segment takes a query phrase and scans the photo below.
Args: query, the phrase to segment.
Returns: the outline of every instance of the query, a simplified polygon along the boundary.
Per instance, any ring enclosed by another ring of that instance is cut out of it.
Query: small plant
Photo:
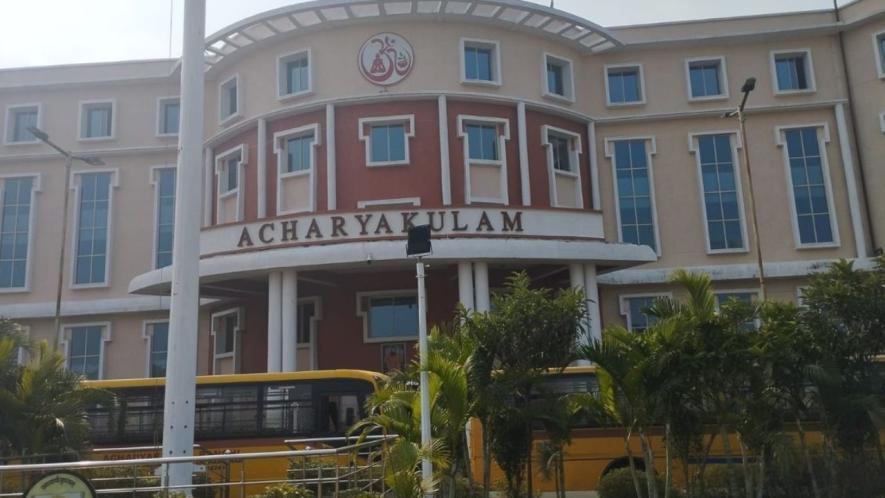
[[[269,486],[265,489],[264,493],[258,495],[254,495],[250,498],[314,498],[315,494],[311,491],[302,487],[297,487],[286,483]]]
[[[636,498],[636,491],[632,477],[628,468],[618,468],[606,473],[601,479],[597,491],[599,498]],[[642,498],[646,498],[648,496],[645,484],[645,472],[641,471],[637,471],[638,476],[641,484]],[[670,498],[681,498],[682,494],[671,488]],[[658,489],[661,490],[665,487],[662,480],[659,475],[656,479]],[[659,494],[663,497],[663,492]]]

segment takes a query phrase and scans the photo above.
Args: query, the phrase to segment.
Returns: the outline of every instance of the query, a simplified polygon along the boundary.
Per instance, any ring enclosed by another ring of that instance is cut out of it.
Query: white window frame
[[[772,88],[774,96],[784,96],[808,94],[816,92],[816,81],[811,48],[800,48],[798,49],[785,49],[771,50],[769,59],[772,82]],[[806,80],[808,81],[808,89],[786,90],[780,90],[777,74],[776,63],[776,58],[781,55],[802,55],[805,59]]]
[[[366,167],[405,166],[410,165],[410,140],[415,136],[415,125],[414,114],[403,115],[368,117],[358,118],[358,135],[360,140],[364,142],[365,148]],[[375,125],[395,125],[400,124],[404,125],[404,160],[396,161],[372,161],[371,133],[368,130]]]
[[[696,57],[685,59],[685,70],[687,94],[689,102],[704,102],[726,100],[730,98],[725,56],[718,56]],[[718,74],[720,90],[720,94],[716,95],[699,97],[694,97],[692,92],[691,75],[691,66],[695,63],[703,63],[705,62],[716,62],[719,66]]]
[[[36,108],[37,112],[37,127],[42,129],[43,123],[43,114],[42,103],[37,102],[33,103],[26,103],[10,105],[6,107],[4,140],[4,145],[9,146],[40,144],[40,140],[35,137],[31,140],[17,141],[11,140],[15,130],[15,113],[18,111],[32,109]]]
[[[885,134],[885,112],[884,112],[880,114],[880,121],[882,133]]]
[[[667,292],[653,292],[641,293],[621,294],[618,296],[619,312],[621,316],[625,317],[626,329],[631,332],[633,331],[632,322],[632,317],[630,316],[629,299],[646,298],[665,298],[672,299],[673,295],[672,292]]]
[[[485,116],[463,115],[457,115],[457,132],[462,141],[465,178],[465,204],[469,205],[473,203],[509,204],[508,179],[506,145],[510,138],[510,119]],[[504,129],[498,135],[498,160],[471,160],[469,156],[469,140],[466,128],[468,124],[493,125],[499,130]],[[496,166],[501,169],[500,180],[500,190],[502,194],[501,198],[474,197],[471,192],[471,164]]]
[[[152,345],[154,329],[153,330],[154,325],[164,323],[169,324],[171,320],[167,319],[160,319],[142,320],[142,337],[145,341],[146,348],[145,355],[145,378],[152,378],[151,373],[151,361]],[[167,369],[168,367],[168,348],[167,350]],[[167,349],[168,347],[168,337],[167,339]]]
[[[153,217],[153,242],[150,267],[157,270],[157,257],[159,237],[159,210],[160,194],[159,175],[162,170],[171,170],[175,171],[177,176],[177,164],[168,164],[164,165],[159,165],[150,167],[149,178],[149,182],[154,190]],[[176,183],[176,191],[177,189],[177,181]]]
[[[464,38],[462,37],[459,44],[460,48],[460,83],[464,85],[472,85],[500,87],[502,84],[500,48],[500,44],[497,40],[492,40],[473,38]],[[493,65],[491,69],[493,80],[468,79],[466,72],[466,63],[465,50],[469,47],[474,47],[486,49],[490,49],[493,51],[491,61]]]
[[[356,314],[362,320],[363,326],[363,342],[367,344],[386,343],[391,342],[418,341],[418,330],[415,336],[395,336],[379,338],[371,338],[369,334],[369,319],[370,307],[363,307],[364,299],[368,305],[369,300],[373,298],[394,297],[417,297],[417,292],[413,289],[396,289],[398,290],[365,291],[356,293]]]
[[[879,40],[885,37],[885,30],[871,34],[874,47],[874,53],[876,60],[876,65],[878,78],[885,80],[885,54],[883,51]]]
[[[717,289],[713,291],[714,297],[714,307],[717,313],[721,310],[721,296],[731,294],[752,294],[751,301],[751,305],[758,305],[762,299],[761,291],[757,288],[737,288],[735,289],[730,288],[726,289]],[[761,318],[757,317],[752,320],[752,322],[757,329],[761,326]]]
[[[322,320],[322,298],[319,296],[311,296],[297,299],[297,305],[308,304],[313,304],[313,316],[311,317],[309,327],[310,343],[296,342],[296,351],[299,349],[309,349],[310,364],[309,369],[315,371],[318,367],[318,350],[317,346],[318,322]]]
[[[610,160],[615,208],[615,212],[619,242],[623,242],[623,234],[620,213],[620,204],[617,181],[617,167],[615,155],[615,142],[634,140],[644,140],[647,142],[646,149],[646,158],[648,166],[649,192],[653,222],[655,241],[655,251],[658,257],[662,257],[662,251],[660,233],[660,219],[657,213],[657,201],[656,203],[653,156],[657,154],[656,147],[656,140],[655,136],[625,136],[621,137],[607,137],[604,141],[604,148],[605,156]]]
[[[357,201],[357,209],[363,209],[382,206],[406,206],[421,207],[421,202],[420,197],[411,197],[407,198],[381,199]]]
[[[543,97],[566,103],[575,103],[574,64],[572,59],[544,51],[542,58],[542,62],[541,66],[542,72],[542,95]],[[555,63],[561,65],[567,74],[563,74],[565,95],[561,95],[551,92],[548,86],[547,71],[547,66],[550,59]]]
[[[835,208],[827,146],[830,141],[829,125],[824,123],[812,123],[777,126],[775,130],[775,144],[782,149],[782,161],[787,182],[788,194],[794,241],[794,248],[798,250],[805,249],[836,248],[841,246],[840,233]],[[818,143],[821,155],[821,159],[831,227],[833,238],[833,242],[802,244],[799,231],[794,188],[793,184],[785,135],[786,131],[799,128],[813,128],[817,130]]]
[[[94,142],[116,140],[116,129],[118,118],[118,112],[116,99],[99,99],[95,100],[79,101],[78,105],[79,109],[78,124],[78,141],[83,142]],[[86,113],[87,107],[110,104],[111,108],[110,136],[88,137],[84,136],[88,128],[86,121],[88,114]]]
[[[222,206],[222,200],[235,195],[237,198],[237,211],[236,220],[225,220],[224,223],[229,223],[238,222],[243,219],[245,206],[244,203],[244,173],[247,162],[247,155],[248,149],[245,144],[241,144],[224,151],[217,155],[215,159],[216,202],[215,221],[218,225]],[[227,191],[223,191],[222,186],[225,179],[224,173],[224,169],[226,165],[226,160],[235,154],[239,154],[240,159],[237,165],[237,188]]]
[[[64,350],[64,368],[69,370],[70,346],[72,329],[82,327],[102,327],[102,338],[100,343],[98,380],[103,380],[106,363],[106,343],[110,341],[112,337],[111,330],[111,321],[97,321],[93,322],[62,323],[60,332],[58,332],[59,336],[58,342],[61,349]]]
[[[37,213],[37,209],[36,194],[41,192],[42,173],[20,173],[18,174],[12,174],[0,175],[0,218],[2,218],[3,197],[5,190],[5,181],[9,179],[27,178],[29,177],[34,179],[32,185],[30,205],[28,235],[28,250],[26,266],[25,281],[24,286],[20,287],[0,288],[0,294],[30,292],[31,290],[34,249],[33,250],[34,243],[35,221]]]
[[[217,361],[221,359],[232,358],[234,365],[234,373],[240,373],[240,361],[239,354],[241,334],[243,330],[243,319],[244,317],[243,308],[239,307],[234,307],[215,312],[210,314],[210,331],[212,354],[213,358],[211,370],[211,375],[216,375],[215,369]],[[237,324],[232,332],[234,334],[233,341],[233,350],[230,352],[218,354],[216,350],[216,333],[217,335],[216,324],[219,319],[229,315],[236,315],[237,319]]]
[[[556,177],[565,176],[575,179],[576,210],[584,207],[580,159],[583,151],[581,135],[568,130],[549,125],[542,125],[541,130],[541,144],[544,149],[547,160],[548,178],[550,201],[552,207],[564,207],[559,204]],[[570,141],[570,158],[574,171],[555,170],[554,163],[553,148],[549,141],[550,134],[558,135]]]
[[[308,48],[301,49],[283,54],[277,57],[277,101],[285,101],[308,95],[313,92],[313,68],[312,51],[309,46]],[[286,93],[285,89],[287,88],[288,79],[288,74],[285,70],[285,65],[291,61],[306,55],[307,61],[308,83],[306,90],[290,93]]]
[[[738,131],[732,130],[724,130],[722,131],[708,131],[689,134],[689,151],[695,158],[699,197],[701,209],[706,251],[707,255],[745,253],[749,251],[745,208],[742,187],[742,175],[741,162],[737,151],[743,147]],[[732,155],[740,221],[742,241],[742,247],[727,249],[712,249],[711,246],[708,225],[708,215],[706,207],[701,160],[699,149],[699,138],[711,135],[728,135],[731,148]]]
[[[277,132],[273,136],[274,151],[277,157],[276,202],[277,215],[291,214],[316,211],[317,187],[316,183],[317,173],[317,152],[322,143],[319,123],[313,123],[302,126]],[[284,144],[289,138],[293,138],[312,133],[314,137],[313,148],[311,155],[311,163],[308,170],[289,172],[284,171],[287,167],[287,150]],[[309,209],[283,209],[282,183],[285,178],[309,176],[310,193]]]
[[[30,356],[28,353],[28,348],[25,346],[18,346],[16,353],[16,357],[15,364],[19,366],[24,366],[30,360]],[[22,335],[26,341],[30,341],[30,333],[31,329],[29,325],[14,324]]]
[[[69,283],[68,288],[72,290],[109,287],[112,281],[112,261],[114,242],[113,232],[114,196],[115,189],[119,187],[119,168],[101,168],[99,169],[92,169],[78,170],[71,172],[71,187],[75,204],[73,235],[71,242],[71,258],[69,270]],[[105,280],[101,282],[81,284],[77,284],[75,279],[76,275],[77,253],[80,212],[80,186],[76,176],[91,173],[110,173],[110,177],[108,197],[108,214],[105,271]]]
[[[163,127],[165,121],[166,105],[173,102],[177,102],[179,105],[179,131],[180,129],[180,100],[181,100],[179,96],[167,96],[157,98],[157,110],[156,131],[155,136],[159,138],[177,137],[179,133],[170,133],[164,132]]]
[[[646,86],[644,80],[644,68],[642,63],[620,63],[616,64],[609,64],[604,66],[604,80],[606,95],[606,103],[607,107],[625,107],[645,105],[647,102]],[[622,69],[625,68],[634,68],[638,71],[640,95],[641,100],[619,103],[612,102],[611,97],[609,79],[609,71],[612,69]]]
[[[796,287],[795,292],[796,305],[800,308],[805,308],[805,299],[804,294],[806,290],[810,286],[806,285],[801,285]]]
[[[218,94],[219,126],[224,126],[234,121],[242,116],[242,98],[241,83],[239,74],[235,74],[223,80],[218,85]],[[225,88],[233,81],[236,88],[236,94],[237,106],[236,110],[225,116]]]

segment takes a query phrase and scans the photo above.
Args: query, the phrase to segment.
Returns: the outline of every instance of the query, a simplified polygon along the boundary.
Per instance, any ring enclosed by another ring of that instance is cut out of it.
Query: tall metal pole
[[[181,62],[181,106],[177,176],[168,357],[166,373],[163,442],[163,456],[192,456],[194,438],[195,390],[199,312],[199,239],[201,220],[201,197],[192,193],[201,191],[202,173],[202,161],[204,70],[205,0],[188,0],[184,2],[183,47]],[[192,484],[192,464],[168,464],[166,486],[184,486],[183,491]]]
[[[418,288],[418,314],[419,336],[420,384],[421,420],[421,439],[422,447],[428,448],[431,443],[431,423],[429,388],[428,357],[428,344],[426,310],[427,312],[425,285],[425,267],[422,259],[418,258],[416,269]],[[426,455],[422,460],[422,480],[428,484],[432,478],[432,463]]]
[[[65,173],[61,233],[58,269],[57,286],[53,333],[57,334],[60,332],[61,310],[61,306],[63,286],[64,264],[66,249],[66,240],[69,210],[69,202],[70,180],[72,164],[72,155],[65,153]],[[59,342],[53,341],[54,345]]]
[[[762,251],[759,232],[756,206],[752,176],[752,170],[750,161],[749,148],[746,131],[744,109],[743,103],[737,110],[737,115],[739,120],[744,162],[746,166],[753,231],[755,250],[756,248],[757,266],[757,270],[762,300],[767,300],[767,294],[765,282]],[[746,93],[743,101],[746,101]]]

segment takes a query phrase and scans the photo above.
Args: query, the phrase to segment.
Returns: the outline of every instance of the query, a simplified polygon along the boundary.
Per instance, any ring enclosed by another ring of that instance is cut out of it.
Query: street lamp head
[[[756,78],[754,77],[749,77],[745,82],[741,90],[744,93],[748,93],[754,90],[756,85]]]
[[[36,138],[44,142],[48,140],[49,138],[48,134],[36,127],[31,126],[26,129]]]

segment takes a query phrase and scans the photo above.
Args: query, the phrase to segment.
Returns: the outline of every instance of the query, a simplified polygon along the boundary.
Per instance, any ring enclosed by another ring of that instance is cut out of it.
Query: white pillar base
[[[490,310],[490,295],[489,288],[488,263],[484,262],[474,262],[474,278],[475,292],[474,299],[476,311],[481,312],[486,312]]]
[[[282,271],[282,303],[281,336],[282,372],[293,372],[297,371],[297,325],[298,321],[297,312],[297,271],[291,269]]]

